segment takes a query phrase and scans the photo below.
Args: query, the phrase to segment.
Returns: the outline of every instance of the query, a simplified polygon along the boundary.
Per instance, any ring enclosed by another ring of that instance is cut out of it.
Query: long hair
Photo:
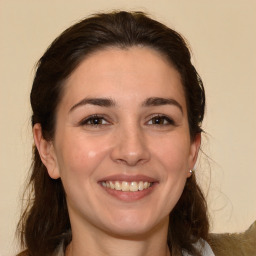
[[[188,116],[188,120],[191,139],[194,140],[196,135],[201,132],[201,124],[204,116],[205,102],[205,96],[203,84],[196,70],[191,62],[191,55],[183,37],[175,31],[139,12],[120,12],[97,14],[83,20],[64,31],[50,46],[38,62],[37,68],[31,92],[32,120],[32,127],[37,123],[41,123],[43,138],[49,141],[54,138],[56,115],[56,110],[61,99],[63,91],[63,85],[65,81],[86,56],[96,51],[109,47],[128,48],[134,46],[145,46],[160,52],[180,74],[185,94]],[[67,232],[71,228],[68,213],[64,190],[60,179],[56,180],[50,178],[35,146],[33,152],[33,160],[31,168],[31,174],[27,189],[27,202],[17,228],[21,244],[25,250],[21,255],[39,256],[44,255],[53,255],[54,251]],[[167,241],[173,255],[181,255],[182,249],[196,256],[201,256],[200,251],[193,245],[201,238],[207,240],[209,227],[206,203],[203,195],[196,181],[195,175],[193,174],[187,181],[181,197],[170,215],[168,237]]]

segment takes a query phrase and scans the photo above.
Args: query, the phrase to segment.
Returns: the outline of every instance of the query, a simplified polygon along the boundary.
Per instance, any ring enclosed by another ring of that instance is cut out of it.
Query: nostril
[[[125,159],[115,159],[114,161],[120,164],[123,164],[129,166],[134,166],[142,164],[148,161],[148,159],[139,159],[133,158],[135,159],[127,158]]]

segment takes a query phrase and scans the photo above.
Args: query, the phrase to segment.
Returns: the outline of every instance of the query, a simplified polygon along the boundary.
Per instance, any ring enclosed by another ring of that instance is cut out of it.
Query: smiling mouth
[[[153,185],[153,182],[143,181],[132,181],[130,182],[126,181],[102,181],[101,184],[103,187],[108,188],[112,190],[114,190],[126,192],[134,192],[141,191],[145,190],[149,188]]]

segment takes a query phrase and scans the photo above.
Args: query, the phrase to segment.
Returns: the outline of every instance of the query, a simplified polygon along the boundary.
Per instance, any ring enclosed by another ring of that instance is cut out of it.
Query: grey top
[[[202,239],[198,241],[195,245],[202,253],[203,256],[215,256],[215,255],[212,250],[210,246],[207,242]],[[192,255],[184,251],[182,252],[183,256],[192,256]]]

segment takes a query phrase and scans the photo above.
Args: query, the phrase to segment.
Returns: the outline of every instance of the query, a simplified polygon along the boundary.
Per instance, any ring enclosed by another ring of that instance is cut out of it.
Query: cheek
[[[168,172],[174,173],[187,172],[189,160],[190,147],[190,143],[189,138],[186,138],[186,136],[171,136],[167,138],[166,138],[158,143],[154,143],[154,147],[152,147],[153,152],[157,159],[164,167]]]
[[[67,139],[59,144],[59,153],[57,157],[58,159],[60,171],[61,176],[70,176],[79,176],[77,177],[83,176],[90,177],[92,173],[94,173],[105,157],[108,150],[108,147],[101,143],[98,143],[93,140],[88,139],[81,136],[71,137],[70,138],[66,137]]]
[[[76,139],[74,137],[71,139],[67,139],[58,145],[61,150],[59,150],[58,160],[61,179],[65,190],[68,203],[72,208],[77,208],[81,202],[87,202],[87,204],[93,204],[91,197],[86,196],[95,188],[97,183],[98,173],[100,169],[99,165],[103,162],[109,148],[104,147],[101,143],[93,143],[88,140],[82,139],[81,137]]]

